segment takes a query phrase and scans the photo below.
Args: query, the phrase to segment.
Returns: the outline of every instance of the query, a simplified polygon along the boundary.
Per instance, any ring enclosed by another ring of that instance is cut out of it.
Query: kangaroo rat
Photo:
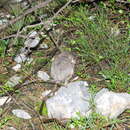
[[[52,62],[51,71],[51,75],[54,80],[56,83],[67,82],[72,76],[74,72],[74,66],[76,61],[75,60],[73,55],[72,55],[68,52],[61,52],[60,54],[54,57],[54,61]]]

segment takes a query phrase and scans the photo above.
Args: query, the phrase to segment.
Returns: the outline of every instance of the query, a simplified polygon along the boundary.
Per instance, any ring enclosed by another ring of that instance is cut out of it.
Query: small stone
[[[28,57],[24,54],[20,53],[22,54],[17,55],[14,59],[15,62],[17,63],[21,63],[26,61]]]
[[[40,38],[37,32],[35,31],[31,32],[30,31],[28,38],[25,42],[24,44],[26,46],[24,47],[33,48],[37,47],[40,41]]]
[[[11,101],[11,100],[12,99],[7,96],[3,96],[5,97],[0,97],[0,106],[4,105],[5,102],[8,103]],[[7,101],[7,99],[8,99],[8,100]]]
[[[107,89],[104,88],[97,93],[95,98],[96,112],[102,114],[104,116],[106,116],[110,118],[117,118],[121,113],[127,109],[129,109],[130,107],[130,95],[126,93],[117,93],[110,91]]]
[[[16,116],[23,119],[31,119],[32,118],[28,113],[23,110],[19,109],[16,109],[12,110],[12,113]]]
[[[50,77],[46,72],[42,71],[38,71],[37,74],[37,76],[42,80],[47,81],[51,78]]]
[[[39,44],[40,38],[37,38],[33,39],[29,39],[25,42],[25,46],[30,48],[34,48]]]
[[[84,81],[75,81],[77,82],[72,82],[67,85],[68,86],[62,87],[56,92],[54,96],[48,99],[47,98],[46,104],[48,112],[49,119],[50,118],[55,118],[60,120],[61,119],[66,119],[70,118],[77,117],[77,112],[78,112],[83,116],[88,116],[88,113],[90,113],[90,110],[89,101],[91,97],[91,96],[88,90],[88,83]]]
[[[63,52],[58,55],[54,57],[54,61],[52,62],[51,69],[51,76],[54,80],[54,81],[58,83],[63,82],[67,82],[72,76],[74,72],[74,70],[75,62],[76,62],[73,55],[72,55],[68,52]]]
[[[21,69],[21,64],[17,64],[13,67],[12,68],[13,70],[17,72],[18,71]]]

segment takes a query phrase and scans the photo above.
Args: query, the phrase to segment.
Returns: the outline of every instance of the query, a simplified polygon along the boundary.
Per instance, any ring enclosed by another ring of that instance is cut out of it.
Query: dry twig
[[[27,10],[22,14],[14,19],[10,21],[6,24],[1,27],[0,26],[0,31],[2,31],[9,26],[15,23],[20,20],[27,15],[37,10],[38,9],[42,8],[48,5],[52,0],[46,0],[46,1],[39,4],[34,7],[31,8]]]

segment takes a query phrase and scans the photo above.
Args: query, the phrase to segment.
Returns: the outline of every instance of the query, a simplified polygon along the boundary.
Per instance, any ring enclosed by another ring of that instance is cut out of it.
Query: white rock
[[[25,112],[24,110],[18,109],[14,109],[13,111],[12,109],[12,113],[16,116],[20,118],[27,119],[31,119],[32,118],[29,113]]]
[[[25,46],[30,48],[34,48],[39,44],[40,38],[38,37],[34,39],[29,39],[26,41],[25,42]]]
[[[46,102],[46,104],[48,112],[48,116],[51,118],[63,119],[68,118],[77,117],[77,112],[78,112],[83,116],[88,116],[89,110],[90,110],[89,101],[91,96],[88,91],[89,88],[86,86],[88,86],[87,82],[83,81],[77,81],[75,82],[69,83],[66,87],[62,87],[57,91],[53,97],[49,98]]]
[[[67,82],[72,76],[74,72],[74,70],[75,62],[76,62],[73,55],[72,55],[68,52],[63,52],[59,54],[60,55],[55,56],[51,66],[51,76],[54,80],[54,81],[58,83],[63,82]]]
[[[50,77],[46,72],[42,71],[38,71],[37,74],[37,76],[41,79],[45,81],[47,81],[51,78]]]
[[[21,82],[22,76],[15,75],[11,77],[5,84],[6,85],[12,87],[17,86],[15,85],[19,84],[20,80]]]
[[[31,48],[35,48],[39,43],[40,42],[40,38],[36,31],[32,31],[34,32],[30,32],[28,38],[25,42],[25,44],[24,42],[25,47]]]
[[[4,105],[5,102],[8,103],[11,101],[11,100],[12,99],[7,96],[3,96],[5,97],[0,97],[0,106]],[[7,99],[8,99],[8,100],[7,101]]]
[[[42,98],[43,98],[49,94],[51,95],[50,96],[54,95],[52,94],[54,93],[50,94],[50,93],[53,91],[51,90],[45,90],[42,94]]]
[[[21,69],[21,64],[17,64],[13,67],[12,68],[13,70],[17,72],[18,71]]]
[[[106,116],[110,118],[115,118],[119,116],[122,112],[129,108],[130,108],[130,95],[126,93],[115,93],[104,88],[105,89],[103,89],[97,93],[95,97],[96,111],[97,112],[103,115],[104,116]]]
[[[20,53],[22,54],[17,55],[14,59],[15,62],[20,63],[25,62],[26,61],[28,57],[24,54]]]

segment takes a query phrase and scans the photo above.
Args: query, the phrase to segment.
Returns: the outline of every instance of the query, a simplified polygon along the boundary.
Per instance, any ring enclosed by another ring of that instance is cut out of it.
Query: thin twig
[[[1,40],[5,40],[16,37],[16,36],[21,38],[26,39],[27,37],[27,36],[19,34],[20,35],[15,34],[11,34],[13,35],[5,36],[5,37],[0,39]]]
[[[27,15],[37,10],[38,9],[42,8],[48,5],[52,0],[47,0],[44,2],[40,3],[34,7],[31,8],[25,11],[25,12],[14,19],[10,21],[6,24],[1,27],[0,28],[0,33],[2,31],[9,26],[15,23],[20,20]]]
[[[54,19],[67,7],[72,1],[73,0],[69,0],[66,4],[59,9],[49,21],[49,22],[53,22]],[[53,43],[56,48],[60,51],[58,44],[57,45],[57,40],[55,40],[52,36],[50,32],[48,32],[48,35],[50,39]],[[43,27],[43,30],[47,31],[45,27]],[[44,23],[44,22],[43,21],[43,23]]]

